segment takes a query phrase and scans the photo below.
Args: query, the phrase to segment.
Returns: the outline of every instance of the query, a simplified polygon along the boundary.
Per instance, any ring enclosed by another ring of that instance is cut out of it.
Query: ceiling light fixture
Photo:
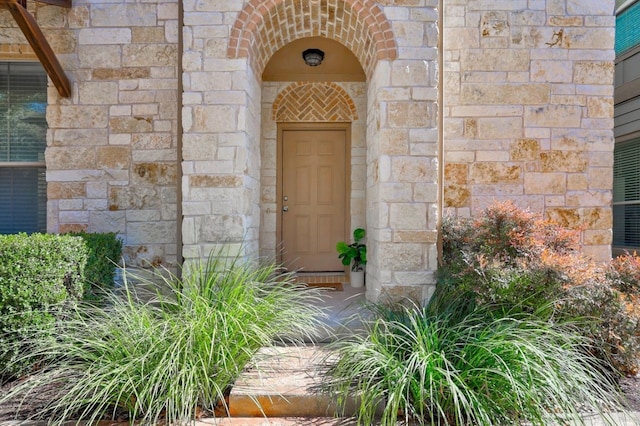
[[[306,65],[314,67],[320,65],[324,58],[324,52],[319,49],[311,48],[313,49],[308,49],[303,52],[302,56]]]

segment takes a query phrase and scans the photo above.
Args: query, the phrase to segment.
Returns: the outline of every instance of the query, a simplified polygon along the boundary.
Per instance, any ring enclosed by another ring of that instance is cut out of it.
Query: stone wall
[[[151,1],[143,3],[126,3],[118,0],[97,2],[74,0],[72,9],[28,3],[72,83],[72,97],[62,99],[50,86],[47,119],[49,125],[46,155],[48,190],[48,232],[84,231],[93,232],[117,232],[124,240],[125,261],[129,265],[161,264],[172,267],[177,264],[177,189],[179,172],[177,148],[178,62],[178,3],[174,1]],[[8,13],[3,10],[1,24],[3,28],[0,59],[25,59],[32,56],[24,38]]]
[[[587,253],[600,260],[610,259],[612,215],[611,211],[613,150],[613,118],[614,0],[515,0],[491,2],[484,1],[453,0],[444,2],[444,144],[445,158],[444,181],[444,202],[447,212],[465,216],[476,214],[495,200],[513,200],[519,205],[541,213],[565,226],[584,228],[583,241]]]

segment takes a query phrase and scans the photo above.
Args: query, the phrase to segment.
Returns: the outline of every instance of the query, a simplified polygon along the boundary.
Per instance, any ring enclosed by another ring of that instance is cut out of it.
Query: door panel
[[[299,269],[310,272],[337,271],[344,270],[335,250],[335,243],[345,239],[345,228],[346,208],[345,204],[346,178],[346,130],[284,130],[282,134],[282,211],[281,220],[283,255],[283,262],[289,269]]]

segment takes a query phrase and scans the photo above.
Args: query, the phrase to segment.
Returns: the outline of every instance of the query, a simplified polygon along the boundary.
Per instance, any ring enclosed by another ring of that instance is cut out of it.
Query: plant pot
[[[351,287],[356,288],[360,288],[364,287],[365,283],[365,272],[364,270],[362,271],[350,271],[350,283]]]

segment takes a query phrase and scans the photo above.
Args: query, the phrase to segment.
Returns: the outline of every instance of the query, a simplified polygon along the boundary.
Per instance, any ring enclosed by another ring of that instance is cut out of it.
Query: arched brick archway
[[[256,74],[260,76],[272,54],[291,41],[305,37],[320,36],[336,40],[350,49],[360,61],[368,77],[370,77],[378,60],[392,60],[397,58],[397,49],[391,26],[379,6],[371,0],[329,0],[314,3],[289,0],[250,0],[239,14],[232,28],[227,51],[229,59],[248,57]]]
[[[272,117],[275,122],[353,122],[359,118],[353,100],[345,90],[335,83],[297,82],[288,87],[278,95],[273,104],[272,111]]]

